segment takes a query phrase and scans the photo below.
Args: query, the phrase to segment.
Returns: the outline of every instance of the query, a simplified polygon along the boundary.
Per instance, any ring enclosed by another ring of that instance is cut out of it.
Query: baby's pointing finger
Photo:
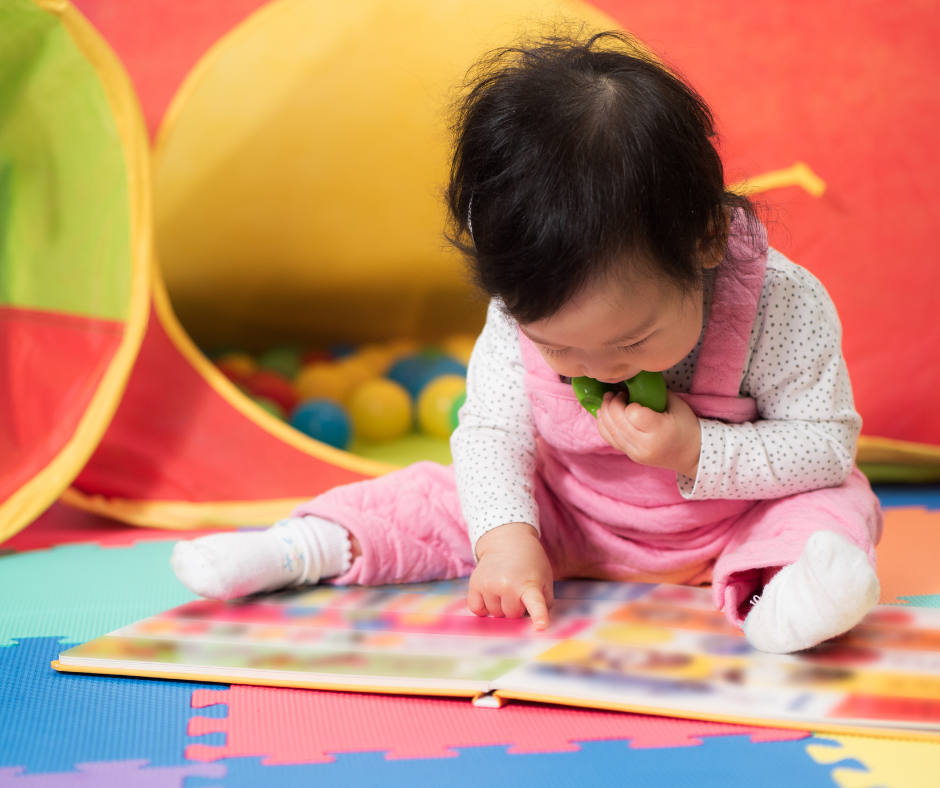
[[[550,580],[542,590],[547,609],[550,611],[554,605],[554,591],[553,584]]]
[[[529,614],[533,622],[535,629],[540,631],[546,629],[549,623],[548,609],[545,600],[541,591],[537,588],[529,587],[521,594],[521,600]]]

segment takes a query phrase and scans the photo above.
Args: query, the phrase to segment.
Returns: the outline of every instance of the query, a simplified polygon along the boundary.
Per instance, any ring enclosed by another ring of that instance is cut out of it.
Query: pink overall
[[[881,509],[864,476],[856,468],[842,485],[771,500],[684,500],[673,471],[639,465],[606,443],[598,434],[595,420],[580,406],[571,389],[550,369],[535,346],[520,331],[520,342],[538,441],[535,495],[539,510],[541,539],[557,579],[579,577],[614,580],[696,584],[712,581],[714,602],[736,625],[742,624],[750,599],[777,568],[795,562],[812,532],[825,529],[842,534],[866,552],[874,567],[875,549],[882,527]],[[453,468],[425,461],[379,478],[336,488],[299,507],[294,515],[313,514],[340,523],[357,536],[363,551],[348,573],[333,582],[373,585],[449,578],[470,575],[475,565],[456,490]],[[766,267],[765,254],[751,261],[719,266],[708,325],[689,394],[680,394],[699,417],[740,424],[759,418],[754,399],[739,396],[749,337],[754,322]]]

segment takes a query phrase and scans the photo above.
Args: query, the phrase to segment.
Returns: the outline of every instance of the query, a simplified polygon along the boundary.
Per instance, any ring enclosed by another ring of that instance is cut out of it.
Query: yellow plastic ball
[[[465,365],[469,363],[470,356],[477,339],[476,335],[466,334],[455,334],[446,338],[441,344],[442,347],[447,354]]]
[[[337,366],[346,377],[347,385],[347,397],[361,385],[367,381],[377,378],[379,376],[374,363],[356,354],[338,361]]]
[[[372,369],[374,376],[379,377],[383,376],[389,369],[393,358],[393,354],[385,345],[373,344],[363,345],[354,356]]]
[[[390,342],[385,345],[386,352],[389,354],[389,367],[391,367],[395,362],[408,355],[414,354],[418,351],[419,347],[418,343],[412,340],[398,339]]]
[[[421,431],[431,436],[448,439],[453,430],[451,419],[451,412],[455,399],[466,391],[466,382],[464,377],[460,375],[442,375],[426,385],[419,395],[417,408],[418,412],[418,421]]]
[[[411,399],[406,389],[396,382],[387,379],[377,378],[368,381],[357,387],[349,399],[349,409],[357,438],[373,442],[381,442],[394,440],[403,436],[411,430],[412,422],[412,406]]]
[[[294,386],[298,399],[302,401],[317,398],[328,398],[341,403],[345,400],[351,388],[349,377],[335,362],[315,362],[304,367],[299,374],[295,382]]]

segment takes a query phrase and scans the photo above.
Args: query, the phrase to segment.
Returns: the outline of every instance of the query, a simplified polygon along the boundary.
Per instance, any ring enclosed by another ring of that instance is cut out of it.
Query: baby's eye
[[[629,352],[633,352],[643,347],[647,342],[649,338],[646,338],[633,344],[625,346],[618,346],[618,350]]]
[[[563,348],[559,349],[542,346],[542,351],[547,354],[551,356],[559,356],[564,354],[568,352],[570,348]]]

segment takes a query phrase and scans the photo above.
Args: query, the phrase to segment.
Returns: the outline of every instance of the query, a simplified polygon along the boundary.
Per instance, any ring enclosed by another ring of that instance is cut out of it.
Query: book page
[[[940,610],[879,605],[848,634],[795,655],[773,655],[755,651],[745,640],[742,632],[712,607],[711,589],[661,585],[624,605],[597,622],[494,681],[494,688],[519,693],[600,702],[616,706],[738,718],[940,730]]]
[[[463,689],[485,693],[491,682],[592,625],[650,587],[630,584],[558,583],[559,598],[553,610],[549,630],[536,633],[530,620],[473,616],[466,604],[467,579],[434,583],[370,588],[325,586],[309,587],[229,602],[196,601],[136,623],[60,654],[60,661],[71,666],[129,668],[169,674],[194,673],[222,678],[302,680],[306,678],[321,684]]]
[[[851,633],[796,655],[770,655],[755,651],[722,613],[713,610],[709,588],[585,581],[556,582],[550,628],[536,633],[529,619],[477,617],[466,606],[466,579],[424,584],[370,588],[314,586],[227,602],[195,601],[128,626],[62,653],[59,660],[68,668],[91,672],[118,669],[141,675],[203,677],[211,680],[349,689],[366,688],[470,695],[495,689],[512,695],[660,713],[742,720],[940,730],[940,610],[879,605]]]

